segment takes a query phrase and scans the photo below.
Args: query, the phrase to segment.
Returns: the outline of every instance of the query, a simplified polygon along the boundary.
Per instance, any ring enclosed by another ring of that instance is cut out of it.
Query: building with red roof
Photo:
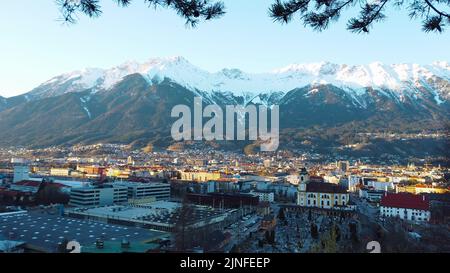
[[[431,216],[430,209],[430,203],[428,199],[425,195],[416,195],[409,193],[386,193],[382,198],[380,204],[380,217],[397,217],[401,219],[418,222],[429,221]]]
[[[33,193],[33,194],[37,193],[40,187],[42,182],[40,181],[27,180],[24,180],[11,184],[10,189],[14,191],[27,192]]]

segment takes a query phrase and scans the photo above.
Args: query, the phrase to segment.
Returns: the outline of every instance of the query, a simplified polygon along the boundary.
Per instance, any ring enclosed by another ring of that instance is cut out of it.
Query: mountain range
[[[60,75],[45,82],[25,94],[9,98],[0,98],[0,146],[21,146],[40,147],[104,142],[133,144],[137,146],[147,146],[166,147],[173,143],[170,136],[170,127],[174,120],[169,114],[173,106],[179,104],[193,105],[193,98],[200,95],[206,104],[229,105],[263,104],[269,106],[275,104],[280,105],[280,127],[282,131],[281,143],[302,147],[306,145],[313,147],[336,147],[340,144],[362,142],[357,137],[364,133],[391,132],[405,133],[430,132],[448,132],[450,117],[450,64],[446,62],[435,62],[429,65],[407,64],[396,64],[388,65],[377,62],[365,65],[336,64],[325,62],[306,64],[294,64],[265,73],[246,73],[238,69],[225,69],[212,73],[195,66],[182,57],[151,59],[143,63],[130,62],[108,69],[89,68]],[[447,150],[446,142],[435,149]],[[435,153],[425,146],[426,153]]]

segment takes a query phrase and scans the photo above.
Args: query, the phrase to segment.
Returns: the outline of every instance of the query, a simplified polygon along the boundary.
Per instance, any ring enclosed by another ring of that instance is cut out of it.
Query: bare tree
[[[175,247],[177,251],[185,251],[188,247],[189,243],[188,242],[192,235],[189,231],[190,229],[189,225],[193,217],[193,206],[186,201],[184,198],[180,206],[174,213],[173,218],[175,223],[174,227],[175,243]]]

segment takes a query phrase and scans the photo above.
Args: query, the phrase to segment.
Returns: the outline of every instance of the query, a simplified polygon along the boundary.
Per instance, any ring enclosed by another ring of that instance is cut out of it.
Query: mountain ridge
[[[217,72],[210,72],[193,65],[183,57],[177,56],[166,58],[155,58],[141,63],[133,61],[129,61],[117,66],[108,69],[88,68],[59,75],[43,83],[36,88],[20,96],[31,99],[54,96],[72,92],[78,92],[88,89],[93,89],[93,92],[106,91],[122,80],[125,76],[137,73],[142,75],[151,83],[157,83],[168,78],[190,90],[210,94],[214,92],[228,93],[234,96],[255,97],[261,94],[270,94],[274,92],[286,93],[296,88],[312,85],[332,84],[346,90],[356,98],[365,94],[367,87],[394,90],[398,100],[403,94],[414,96],[413,92],[406,92],[414,88],[427,86],[436,81],[450,82],[450,64],[445,61],[434,62],[429,65],[407,64],[398,64],[386,65],[379,62],[374,62],[367,65],[357,65],[337,64],[326,62],[303,64],[293,64],[264,73],[248,73],[235,68],[225,68]],[[442,93],[431,85],[430,90],[434,90],[435,101],[439,104],[450,97],[449,92]]]
[[[399,133],[446,132],[450,126],[450,77],[446,76],[446,70],[439,72],[409,64],[397,71],[412,71],[409,75],[416,75],[417,80],[402,81],[397,89],[394,78],[385,77],[393,86],[370,86],[375,82],[383,82],[375,77],[371,80],[358,77],[354,81],[367,82],[369,86],[355,88],[328,80],[351,68],[325,62],[313,65],[294,65],[272,75],[277,76],[279,81],[266,89],[272,92],[252,92],[260,89],[247,89],[251,84],[240,84],[241,88],[235,92],[224,89],[210,90],[191,84],[207,75],[214,75],[190,65],[185,59],[174,58],[165,63],[158,59],[146,64],[127,63],[110,70],[105,75],[103,70],[85,69],[83,73],[71,73],[55,77],[24,95],[5,99],[4,104],[0,103],[0,147],[16,146],[45,147],[50,146],[101,143],[119,143],[140,146],[166,147],[173,144],[170,133],[170,128],[175,119],[171,118],[170,111],[175,105],[183,104],[192,107],[194,97],[202,96],[204,104],[216,104],[220,106],[258,104],[280,106],[280,144],[332,152],[323,147],[336,147],[345,143],[357,142],[361,133],[395,132]],[[222,69],[217,77],[231,80],[219,86],[232,86],[244,82],[254,81],[250,75],[238,69]],[[418,148],[417,153],[433,153],[434,146],[440,155],[446,152],[445,142],[441,141],[435,147],[432,140],[424,143],[432,146],[426,147],[416,141],[407,147],[400,143],[406,150],[401,152],[405,155]],[[369,142],[363,147],[372,147],[363,153],[370,153],[375,150],[379,153],[399,152],[388,150]],[[366,67],[353,67],[352,75],[370,75]],[[233,147],[243,143],[223,142],[218,146]],[[385,65],[376,62],[371,68],[376,71]],[[274,84],[269,78],[257,79],[261,83]],[[449,63],[443,62],[435,65],[447,69]],[[278,84],[289,89],[271,89]],[[190,79],[194,81],[187,83],[182,79]],[[305,76],[306,71],[313,77]],[[179,69],[187,66],[188,70]],[[134,73],[138,69],[141,73]]]

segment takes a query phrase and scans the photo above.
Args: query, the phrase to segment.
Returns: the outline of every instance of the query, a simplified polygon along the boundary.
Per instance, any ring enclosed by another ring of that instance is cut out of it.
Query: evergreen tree
[[[445,24],[450,24],[450,0],[381,0],[377,1],[365,0],[275,0],[269,8],[269,14],[276,22],[289,23],[295,16],[302,21],[304,25],[320,31],[328,28],[331,23],[337,21],[344,10],[358,10],[358,15],[349,19],[347,23],[347,30],[358,33],[368,33],[370,28],[374,23],[384,20],[386,11],[394,8],[407,10],[411,19],[417,19],[422,21],[422,29],[426,32],[443,32]],[[221,17],[225,12],[225,7],[223,1],[207,0],[143,0],[150,7],[158,8],[159,7],[172,9],[180,16],[186,20],[186,25],[195,27],[201,20],[205,21]],[[101,0],[56,0],[61,12],[63,21],[70,23],[76,22],[77,14],[81,13],[91,17],[98,17],[102,14]],[[115,0],[119,6],[125,7],[131,4],[132,0]]]
[[[334,227],[336,238],[336,242],[338,242],[341,238],[341,233],[340,229],[338,225],[335,225]]]
[[[403,8],[409,11],[409,15],[411,19],[421,19],[423,30],[427,32],[431,31],[442,32],[445,25],[450,23],[450,0],[412,0],[408,1],[402,0],[378,0],[380,1],[360,0],[276,0],[274,4],[270,7],[270,16],[276,21],[284,23],[288,23],[293,19],[294,15],[298,15],[303,24],[316,30],[321,31],[327,28],[331,22],[338,20],[343,10],[348,9],[359,9],[359,14],[355,17],[350,18],[347,24],[347,29],[353,32],[359,33],[363,32],[367,34],[373,23],[381,21],[386,18],[385,11],[394,8]]]
[[[314,239],[318,239],[318,230],[317,225],[313,223],[312,225],[311,223],[311,237]]]
[[[143,0],[150,7],[158,8],[159,7],[172,9],[180,16],[186,20],[186,25],[195,26],[198,24],[200,20],[208,20],[220,17],[225,13],[223,2],[213,2],[210,0]],[[99,17],[102,13],[102,9],[100,4],[101,0],[56,0],[61,12],[62,18],[65,22],[72,23],[76,22],[77,14],[81,13],[91,17]],[[119,6],[126,7],[130,5],[132,1],[130,0],[115,0]]]
[[[284,222],[286,219],[285,215],[284,210],[283,208],[280,208],[278,214],[278,218],[279,220]]]

